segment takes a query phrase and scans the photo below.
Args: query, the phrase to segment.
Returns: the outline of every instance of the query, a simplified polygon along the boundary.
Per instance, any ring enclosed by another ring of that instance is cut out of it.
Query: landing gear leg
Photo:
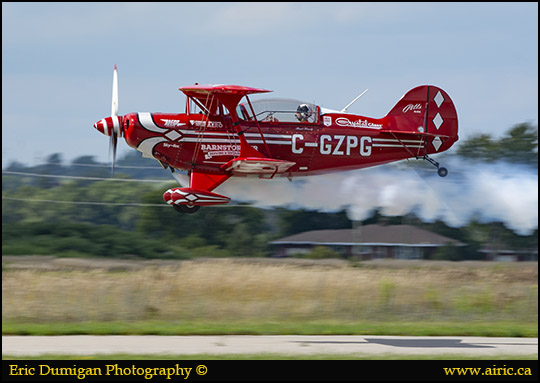
[[[448,173],[448,171],[445,167],[441,167],[439,163],[426,155],[422,158],[427,161],[436,167],[437,167],[437,174],[441,177],[446,177]]]
[[[179,205],[173,204],[174,209],[178,212],[180,213],[189,214],[193,214],[199,211],[199,210],[201,206],[195,205],[191,206],[187,205]]]

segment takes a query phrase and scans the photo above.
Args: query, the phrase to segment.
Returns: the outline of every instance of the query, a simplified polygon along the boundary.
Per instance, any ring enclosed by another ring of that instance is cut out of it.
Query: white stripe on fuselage
[[[139,114],[138,112],[138,117],[141,124],[144,128],[150,131],[161,133],[164,133],[172,129],[161,128],[156,125],[153,120],[152,117],[151,113],[147,112],[140,112]]]
[[[160,136],[161,137],[154,137],[146,139],[140,142],[138,146],[137,145],[137,150],[138,150],[143,153],[143,157],[152,158],[153,156],[153,150],[155,146],[161,143],[169,141],[165,138]]]
[[[140,112],[138,116],[140,123],[146,130],[163,134],[172,131],[180,132],[184,137],[178,140],[170,140],[162,136],[149,138],[142,141],[136,149],[140,151],[147,157],[152,157],[154,147],[159,144],[168,142],[175,143],[224,144],[239,145],[240,141],[236,132],[216,132],[196,130],[163,128],[157,126],[153,120],[151,113],[145,112]],[[252,132],[248,133],[244,133],[249,144],[262,144],[288,146],[292,146],[292,139],[293,135],[273,133],[265,134],[261,137],[261,133]],[[372,138],[372,147],[385,148],[424,148],[424,140],[401,140],[393,138]],[[319,141],[312,142],[308,141],[304,142],[305,147],[310,147],[315,148],[319,146]],[[105,129],[110,129],[104,120],[103,120]]]

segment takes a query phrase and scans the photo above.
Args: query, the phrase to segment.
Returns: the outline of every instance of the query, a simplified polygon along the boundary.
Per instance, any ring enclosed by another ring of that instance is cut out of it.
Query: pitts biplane
[[[113,170],[118,137],[123,137],[128,145],[142,152],[143,157],[155,158],[164,169],[187,171],[189,184],[167,190],[163,196],[164,200],[181,213],[195,213],[201,206],[227,204],[231,198],[212,192],[232,176],[253,176],[270,179],[277,176],[296,177],[363,168],[411,158],[424,159],[436,166],[439,176],[444,177],[449,172],[429,155],[447,151],[458,139],[458,124],[456,108],[446,91],[431,85],[419,86],[407,92],[383,118],[372,118],[346,113],[352,102],[340,111],[327,109],[311,103],[288,99],[263,99],[251,101],[249,95],[271,92],[267,90],[235,85],[195,85],[178,88],[187,96],[185,113],[130,113],[123,116],[118,116],[118,92],[117,69],[115,65],[113,76],[112,115],[99,121],[93,127],[109,137],[113,154]]]

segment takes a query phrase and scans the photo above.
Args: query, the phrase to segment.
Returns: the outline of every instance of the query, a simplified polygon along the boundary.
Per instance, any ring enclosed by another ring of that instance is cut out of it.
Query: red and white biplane
[[[100,120],[93,126],[100,132],[110,137],[113,154],[113,168],[118,137],[123,137],[128,145],[140,151],[144,157],[154,158],[165,168],[187,170],[190,184],[167,190],[162,197],[179,212],[193,213],[203,206],[229,203],[230,198],[212,191],[232,176],[255,176],[263,178],[304,176],[363,168],[411,158],[424,159],[435,165],[440,176],[445,177],[449,171],[429,156],[449,149],[458,139],[458,118],[453,102],[445,91],[433,85],[419,86],[407,92],[384,118],[372,118],[346,113],[349,105],[341,110],[330,110],[311,103],[290,99],[268,99],[250,100],[250,95],[269,92],[268,90],[234,85],[195,85],[178,88],[187,96],[185,113],[130,113],[123,116],[118,115],[118,91],[117,70],[116,65],[113,74],[113,96],[111,116]]]

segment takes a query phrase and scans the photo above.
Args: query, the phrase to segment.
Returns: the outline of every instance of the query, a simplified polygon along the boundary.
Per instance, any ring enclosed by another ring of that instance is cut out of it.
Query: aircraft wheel
[[[441,177],[446,177],[448,173],[448,170],[444,167],[439,167],[437,171],[437,174]]]
[[[202,206],[195,205],[191,206],[185,205],[173,205],[174,208],[177,212],[187,214],[193,214],[197,212],[200,208]]]

